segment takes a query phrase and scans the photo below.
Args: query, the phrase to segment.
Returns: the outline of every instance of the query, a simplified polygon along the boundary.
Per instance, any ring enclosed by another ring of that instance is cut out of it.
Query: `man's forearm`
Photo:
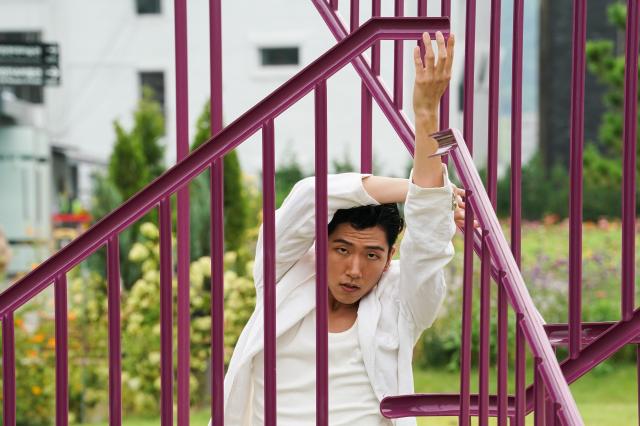
[[[442,187],[444,183],[443,179],[441,161],[440,157],[429,157],[436,151],[438,146],[436,141],[430,135],[438,130],[438,116],[437,107],[431,107],[424,110],[416,111],[415,120],[415,134],[416,142],[414,158],[413,182],[417,185],[424,188]]]
[[[407,194],[409,181],[407,179],[376,176],[370,176],[363,179],[363,186],[367,193],[379,203],[381,204],[392,203],[400,203],[405,201]]]

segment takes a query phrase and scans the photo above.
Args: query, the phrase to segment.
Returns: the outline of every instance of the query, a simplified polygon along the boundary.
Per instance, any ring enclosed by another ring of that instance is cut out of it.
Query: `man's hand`
[[[416,116],[427,113],[433,113],[437,111],[438,104],[450,81],[454,52],[455,39],[452,33],[446,44],[442,33],[438,31],[436,34],[436,40],[438,48],[438,57],[436,62],[429,35],[426,33],[423,34],[423,41],[425,46],[424,65],[419,46],[414,47],[415,79],[413,95],[413,106]]]
[[[465,197],[466,191],[452,183],[451,185],[453,190],[454,198],[454,220],[456,224],[460,229],[464,229],[465,224],[465,220],[466,204],[463,197]],[[474,220],[473,228],[479,228],[479,224],[477,220]]]

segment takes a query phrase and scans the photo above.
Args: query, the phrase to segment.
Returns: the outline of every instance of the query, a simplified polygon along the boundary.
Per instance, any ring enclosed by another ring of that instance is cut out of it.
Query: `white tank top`
[[[329,422],[330,426],[372,426],[391,425],[390,421],[381,416],[379,409],[379,402],[374,393],[365,368],[358,340],[358,320],[347,332],[329,333]],[[314,309],[301,322],[285,333],[277,341],[277,418],[278,426],[315,426],[315,393],[316,389],[315,370],[315,323],[316,313]],[[252,426],[264,426],[264,360],[263,351],[253,358],[252,370],[253,391],[252,412]]]

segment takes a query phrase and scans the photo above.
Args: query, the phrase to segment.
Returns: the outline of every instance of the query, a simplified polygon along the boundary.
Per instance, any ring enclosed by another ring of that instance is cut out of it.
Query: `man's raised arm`
[[[414,50],[414,60],[416,73],[413,97],[416,143],[413,169],[405,207],[406,231],[400,247],[400,292],[401,310],[406,318],[414,325],[415,337],[432,324],[444,299],[446,287],[444,279],[443,269],[453,256],[453,246],[451,240],[455,232],[454,215],[454,192],[448,178],[447,172],[439,157],[430,157],[437,149],[437,143],[430,135],[438,130],[438,108],[441,97],[449,82],[453,57],[454,40],[452,35],[446,45],[443,35],[439,32],[436,36],[438,48],[437,63],[428,34],[423,36],[426,49],[423,63],[418,46]]]

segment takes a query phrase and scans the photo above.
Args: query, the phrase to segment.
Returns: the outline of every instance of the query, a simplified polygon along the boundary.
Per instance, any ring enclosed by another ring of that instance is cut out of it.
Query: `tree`
[[[243,245],[248,223],[248,213],[247,194],[244,187],[243,178],[239,159],[235,150],[225,154],[223,162],[224,172],[224,229],[225,251],[231,251],[238,252]],[[210,175],[208,170],[192,181],[190,186],[191,208],[191,258],[196,259],[208,254],[210,250]],[[191,147],[194,151],[210,138],[211,131],[210,124],[210,102],[207,102],[196,124],[196,133]]]
[[[94,175],[93,203],[91,211],[93,217],[98,220],[115,209],[123,202],[127,200],[164,171],[164,146],[159,143],[164,133],[164,119],[159,103],[153,99],[153,90],[146,87],[134,113],[134,124],[131,131],[127,131],[118,120],[114,121],[114,128],[116,139],[109,161],[106,175]],[[139,221],[129,227],[119,235],[120,253],[127,253],[139,237]],[[140,276],[139,266],[129,262],[123,262],[120,267],[125,287],[129,289]],[[104,276],[106,268],[105,255],[101,250],[89,260],[92,268]],[[157,212],[153,209],[142,221],[157,221]]]
[[[623,54],[617,54],[614,44],[611,40],[597,40],[587,42],[586,52],[588,68],[608,90],[602,98],[606,108],[599,128],[598,139],[595,144],[590,144],[585,150],[584,160],[585,176],[584,184],[585,198],[585,219],[595,219],[601,216],[620,216],[621,185],[622,177],[622,146],[624,107],[625,58]],[[621,31],[625,31],[627,10],[625,5],[621,3],[615,3],[608,7],[608,21]],[[636,171],[640,166],[638,161]]]

